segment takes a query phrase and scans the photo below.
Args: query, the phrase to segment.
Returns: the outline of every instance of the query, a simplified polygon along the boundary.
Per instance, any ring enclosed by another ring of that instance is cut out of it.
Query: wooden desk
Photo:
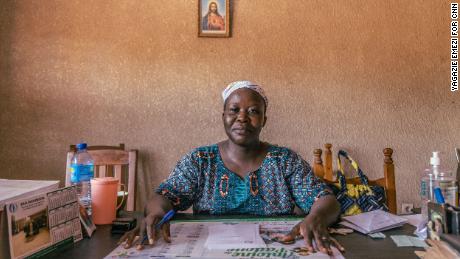
[[[413,251],[418,250],[423,250],[422,248],[402,247],[398,248],[389,236],[392,235],[412,235],[415,229],[413,226],[406,224],[403,227],[383,232],[387,237],[384,239],[372,239],[369,237],[355,232],[346,236],[336,235],[337,240],[345,247],[346,251],[343,255],[347,258],[389,258],[393,259],[400,258],[417,258]],[[54,253],[46,258],[63,258],[67,259],[78,258],[102,258],[109,254],[116,246],[120,235],[110,235],[111,225],[107,226],[98,226],[96,231],[91,239],[86,238],[71,247],[65,249]],[[196,217],[184,217],[187,218],[196,218]],[[202,216],[197,218],[203,218]]]
[[[380,258],[389,258],[393,259],[404,258],[418,258],[413,251],[418,250],[424,250],[423,248],[407,247],[397,247],[396,245],[390,237],[392,235],[412,235],[416,228],[406,223],[403,227],[382,232],[386,235],[386,239],[374,239],[356,232],[346,236],[335,236],[338,241],[345,247],[346,251],[343,255],[347,258],[371,258],[375,259]]]

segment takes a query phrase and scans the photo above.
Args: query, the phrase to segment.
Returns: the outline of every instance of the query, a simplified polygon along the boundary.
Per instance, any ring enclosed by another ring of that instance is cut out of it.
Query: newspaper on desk
[[[64,242],[75,242],[82,239],[82,235],[79,214],[79,207],[75,187],[67,187],[62,189],[35,195],[23,199],[13,200],[6,204],[9,236],[9,246],[11,258],[23,258],[34,254],[48,247]]]
[[[294,244],[284,245],[265,237],[270,236],[271,233],[287,233],[300,221],[274,221],[242,222],[171,222],[171,238],[172,242],[168,244],[161,238],[156,242],[155,246],[147,246],[142,250],[138,250],[133,247],[129,249],[124,249],[122,244],[104,258],[177,258],[181,257],[194,258],[249,258],[253,259],[272,258],[301,259],[299,258],[344,258],[337,249],[333,247],[333,256],[318,252],[308,256],[303,256],[296,252],[296,248],[305,246],[304,239],[297,240]],[[254,247],[252,245],[258,242],[255,237],[246,236],[241,238],[241,242],[245,243],[245,240],[252,240],[251,247],[227,247],[226,243],[222,249],[217,249],[215,242],[210,250],[206,246],[214,242],[208,241],[210,233],[208,229],[239,229],[247,226],[252,223],[252,226],[259,230],[259,238],[262,237],[263,243]]]

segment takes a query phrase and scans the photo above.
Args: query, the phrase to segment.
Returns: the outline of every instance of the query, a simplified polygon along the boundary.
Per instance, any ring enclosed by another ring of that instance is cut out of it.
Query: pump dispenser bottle
[[[456,184],[456,180],[450,172],[441,169],[440,162],[439,152],[435,151],[430,159],[430,163],[431,167],[425,170],[421,181],[420,190],[421,199],[422,205],[422,216],[427,219],[428,215],[428,202],[436,202],[434,195],[434,190],[437,186],[440,188],[445,201],[451,205],[458,206],[458,188]]]

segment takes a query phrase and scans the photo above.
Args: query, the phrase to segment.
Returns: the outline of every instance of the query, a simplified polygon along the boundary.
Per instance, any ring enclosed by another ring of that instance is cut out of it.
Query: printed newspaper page
[[[247,222],[171,222],[171,243],[165,243],[161,237],[153,246],[146,245],[143,250],[137,250],[135,245],[129,249],[125,249],[122,244],[108,255],[105,258],[176,258],[181,258],[185,257],[190,259],[195,258],[244,258],[253,259],[280,258],[289,259],[312,258],[344,258],[342,254],[334,247],[332,256],[320,252],[307,254],[299,248],[306,246],[302,238],[291,244],[282,244],[275,241],[271,237],[281,233],[287,233],[300,221],[259,221],[261,222],[251,222],[259,227],[260,236],[265,243],[259,247],[236,247],[217,250],[211,250],[206,248],[206,244],[209,234],[209,228],[218,225],[222,227],[229,227],[241,224],[247,225]]]
[[[82,235],[79,214],[79,209],[75,187],[68,187],[47,193],[35,195],[31,197],[18,200],[6,204],[9,234],[9,245],[11,258],[24,258],[59,242],[70,238],[75,242],[82,239]]]

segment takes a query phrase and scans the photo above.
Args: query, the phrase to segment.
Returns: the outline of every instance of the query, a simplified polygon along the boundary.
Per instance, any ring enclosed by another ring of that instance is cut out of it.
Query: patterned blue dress
[[[196,148],[182,158],[177,164],[167,179],[161,183],[156,192],[163,195],[171,201],[175,210],[187,210],[192,204],[194,213],[215,215],[224,214],[280,215],[292,214],[296,205],[306,213],[310,211],[313,202],[320,197],[331,193],[324,183],[315,176],[308,163],[297,154],[288,148],[269,145],[268,152],[261,165],[256,171],[249,173],[243,178],[226,168],[220,155],[218,145],[213,145]]]

